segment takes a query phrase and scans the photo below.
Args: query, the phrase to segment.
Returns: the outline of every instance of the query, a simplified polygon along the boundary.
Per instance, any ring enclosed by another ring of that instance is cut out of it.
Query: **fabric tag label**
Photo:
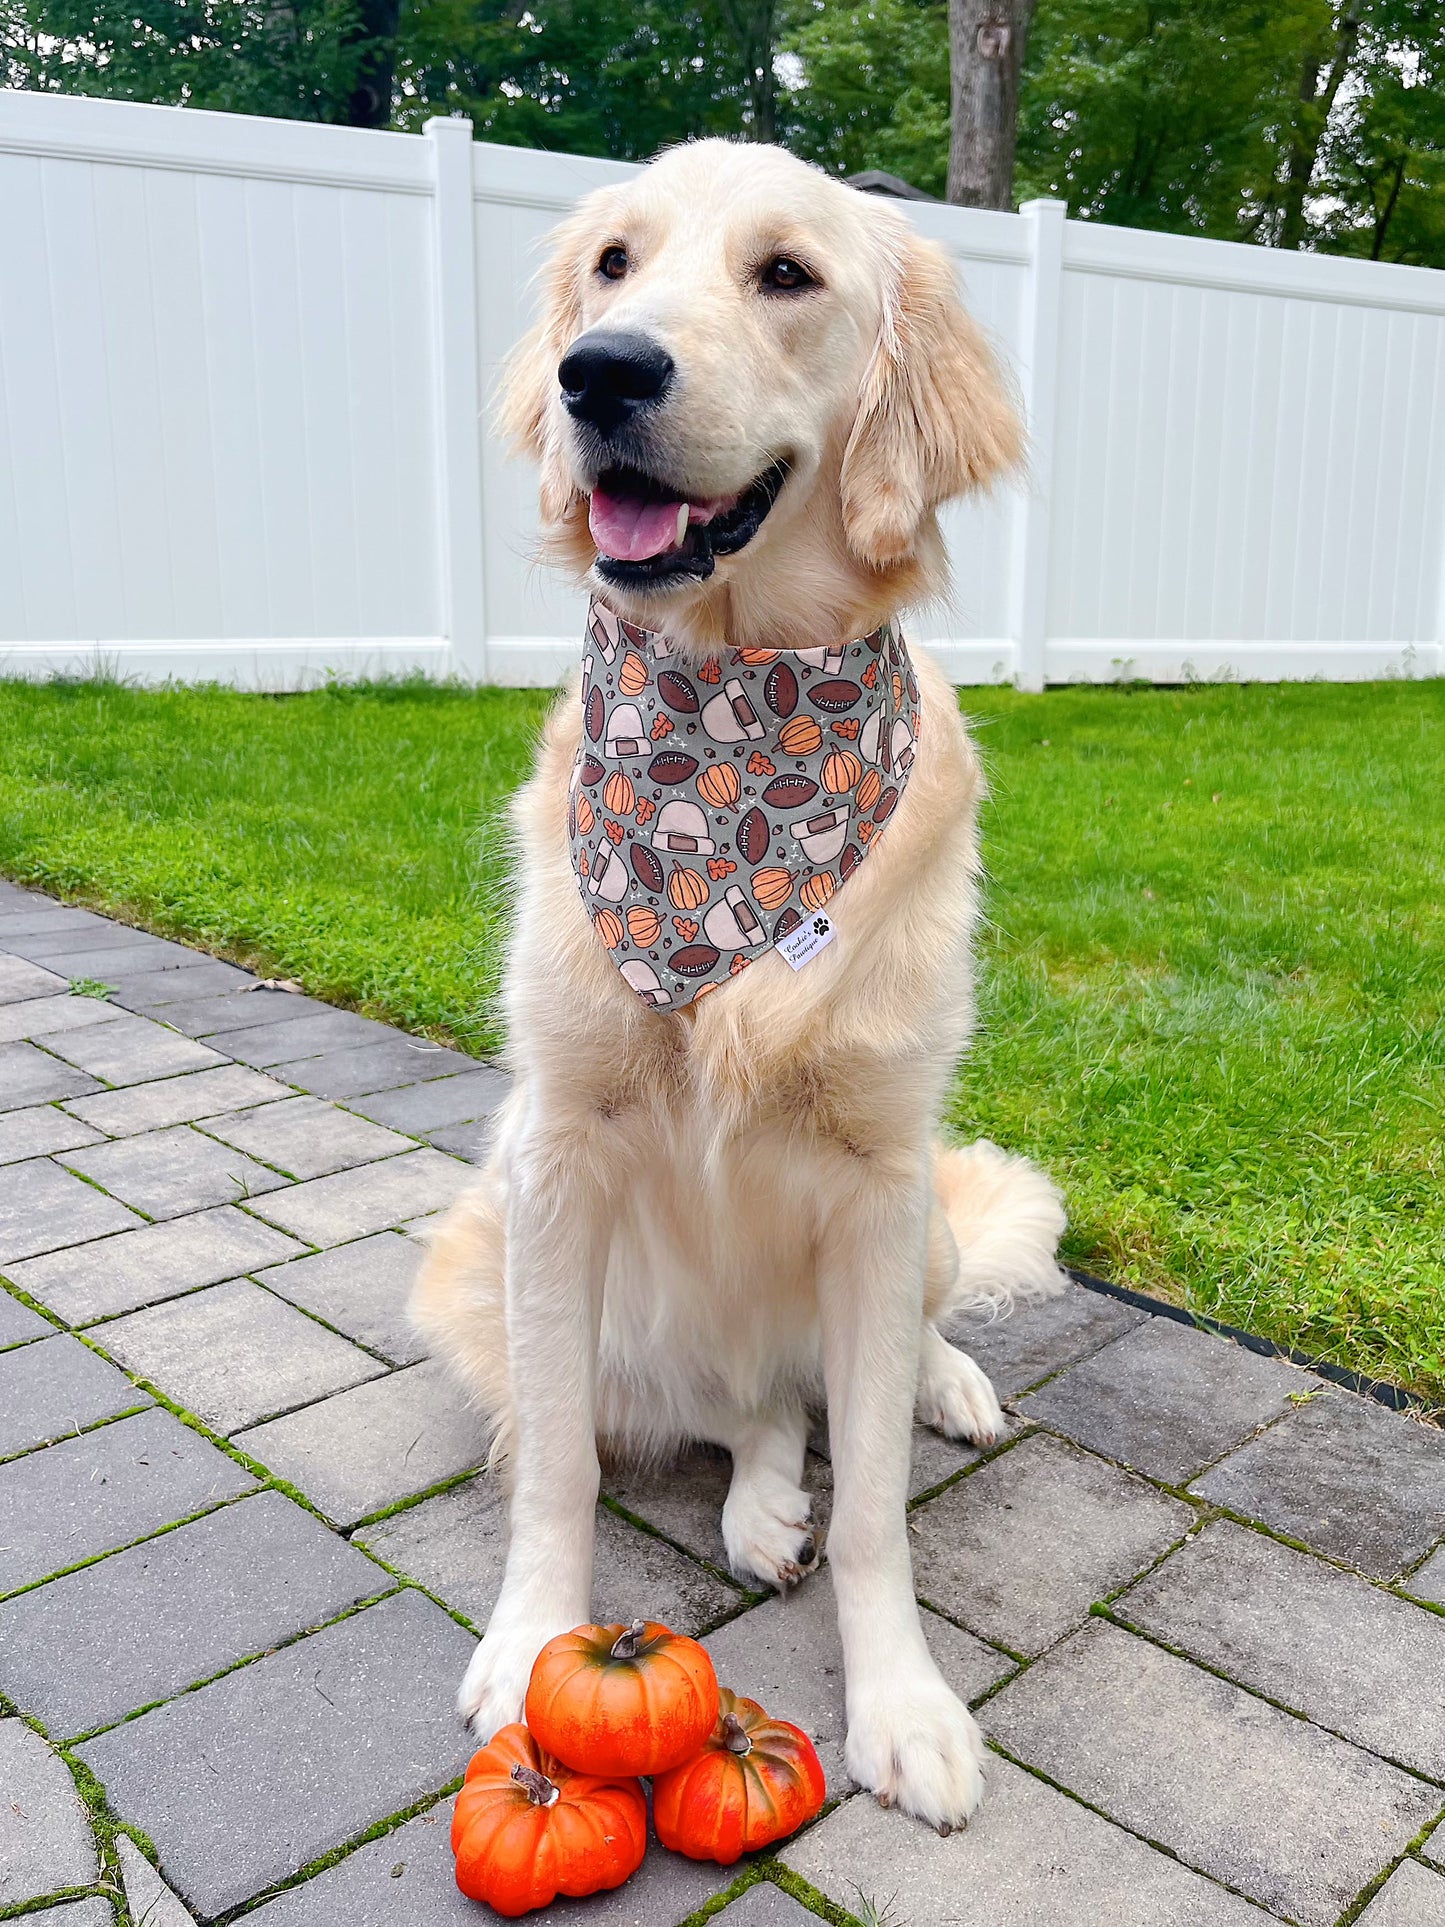
[[[785,937],[776,942],[775,947],[795,972],[801,969],[832,942],[836,933],[831,917],[820,913],[814,915]]]

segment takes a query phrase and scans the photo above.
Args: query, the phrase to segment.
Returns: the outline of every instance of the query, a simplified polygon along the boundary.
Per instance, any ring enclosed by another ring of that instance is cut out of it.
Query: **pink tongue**
[[[646,560],[668,552],[675,547],[680,502],[647,502],[634,498],[614,498],[597,489],[591,496],[589,523],[592,536],[602,554],[616,560],[633,562]]]

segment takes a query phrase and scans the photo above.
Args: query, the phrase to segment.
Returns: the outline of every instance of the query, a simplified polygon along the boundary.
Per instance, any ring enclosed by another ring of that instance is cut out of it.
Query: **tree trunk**
[[[1382,256],[1386,232],[1395,211],[1407,168],[1409,156],[1405,155],[1398,160],[1393,179],[1384,208],[1377,213],[1370,259],[1378,261]]]
[[[950,0],[949,11],[952,100],[951,141],[946,192],[949,203],[1006,210],[1012,209],[1020,76],[1036,0]]]
[[[719,0],[722,16],[738,47],[745,74],[748,115],[747,137],[758,142],[772,142],[776,136],[777,84],[773,66],[775,52],[777,0]]]
[[[1305,203],[1332,108],[1357,44],[1360,26],[1359,9],[1351,6],[1339,19],[1334,55],[1321,83],[1322,60],[1311,54],[1303,64],[1299,88],[1300,112],[1289,144],[1283,193],[1283,210],[1278,246],[1298,250],[1306,238]]]
[[[385,129],[391,117],[396,38],[399,21],[400,0],[359,0],[359,29],[354,43],[360,46],[356,75],[347,108],[348,125]]]

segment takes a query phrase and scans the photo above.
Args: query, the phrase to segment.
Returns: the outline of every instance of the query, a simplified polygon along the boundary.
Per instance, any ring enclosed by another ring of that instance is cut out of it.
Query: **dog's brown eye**
[[[612,280],[621,280],[626,274],[630,265],[625,247],[613,245],[607,248],[602,254],[598,263],[598,272],[605,278]]]
[[[792,257],[779,256],[772,259],[764,266],[760,279],[763,287],[774,291],[793,292],[815,285],[815,278],[802,264]]]

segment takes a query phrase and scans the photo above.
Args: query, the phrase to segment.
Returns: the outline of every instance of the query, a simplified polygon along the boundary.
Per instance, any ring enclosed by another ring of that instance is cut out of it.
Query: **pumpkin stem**
[[[637,1618],[620,1635],[611,1648],[611,1657],[621,1660],[630,1660],[637,1657],[641,1643],[646,1633],[646,1622]]]
[[[552,1807],[560,1797],[560,1788],[540,1771],[520,1762],[512,1768],[511,1777],[527,1794],[533,1806]]]
[[[729,1752],[741,1756],[747,1756],[752,1750],[752,1743],[745,1729],[735,1713],[729,1712],[721,1722],[724,1745]]]

